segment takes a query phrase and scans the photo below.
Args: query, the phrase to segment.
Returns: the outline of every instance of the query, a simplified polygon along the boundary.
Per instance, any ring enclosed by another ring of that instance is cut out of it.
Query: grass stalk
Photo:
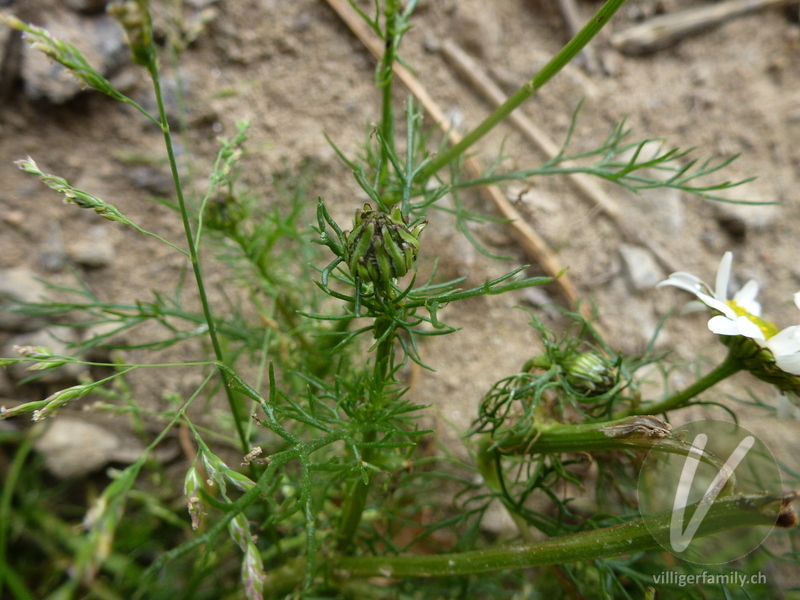
[[[152,80],[169,162],[177,197],[195,279],[216,360],[221,363],[226,363],[219,340],[207,295],[197,249],[195,244],[177,165],[160,84],[160,79],[157,68],[153,65],[148,69]],[[243,453],[247,453],[250,449],[241,420],[234,393],[230,387],[228,377],[224,371],[220,371],[229,405],[233,418]]]

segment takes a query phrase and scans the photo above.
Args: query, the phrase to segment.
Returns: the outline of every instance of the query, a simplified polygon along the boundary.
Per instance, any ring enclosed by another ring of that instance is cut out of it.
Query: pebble
[[[48,427],[34,445],[35,449],[43,455],[45,465],[52,474],[61,479],[68,479],[86,476],[101,469],[110,462],[130,464],[136,461],[146,449],[143,443],[130,431],[104,423],[96,423],[85,418],[65,414],[49,420]],[[158,447],[151,456],[160,462],[166,462],[175,458],[179,451],[177,444]]]
[[[121,445],[118,436],[104,427],[80,419],[61,416],[52,420],[44,434],[37,440],[34,446],[43,456],[45,465],[50,472],[58,478],[65,479],[83,476],[98,470],[111,461]]]
[[[55,355],[66,356],[70,354],[69,343],[78,341],[78,334],[74,328],[62,326],[51,326],[34,332],[17,335],[8,340],[2,349],[2,356],[11,357],[18,356],[14,350],[14,346],[43,346]],[[77,380],[79,376],[88,370],[88,366],[83,364],[65,364],[49,372],[36,381],[43,383],[71,383]],[[27,370],[29,366],[35,363],[17,363],[7,366],[7,372],[11,378],[18,381],[35,375],[39,372]]]
[[[46,286],[36,279],[36,275],[29,269],[24,267],[18,267],[11,269],[0,270],[0,312],[0,330],[11,331],[31,331],[42,327],[44,323],[41,318],[20,313],[11,312],[7,310],[22,303],[29,303],[41,301],[46,295]]]
[[[770,188],[770,183],[762,179],[757,182],[751,182],[734,188],[723,195],[727,197],[766,204],[754,205],[734,204],[715,201],[713,205],[716,219],[721,228],[735,240],[740,241],[744,239],[749,231],[758,230],[773,224],[781,214],[781,205],[766,203],[777,199],[777,192],[773,189],[768,189],[766,195],[762,190],[766,187]]]
[[[495,9],[490,2],[475,2],[460,6],[456,13],[451,29],[453,32],[456,43],[469,53],[479,58],[488,58],[492,50],[501,46],[502,30],[498,21]]]
[[[86,236],[81,237],[70,245],[68,252],[70,259],[75,263],[90,268],[101,268],[110,266],[113,262],[115,257],[115,251],[108,234],[108,229],[104,226],[95,226],[88,231]]]
[[[66,259],[66,251],[63,240],[63,234],[57,222],[51,222],[46,225],[46,232],[45,239],[41,245],[38,259],[41,267],[47,271],[54,272],[60,271],[64,266]]]
[[[97,362],[108,362],[110,358],[109,347],[120,346],[124,345],[128,343],[128,329],[117,332],[117,330],[120,326],[120,322],[105,322],[90,326],[85,330],[84,339],[90,341],[96,338],[102,338],[98,344],[87,351],[86,355],[87,359]]]
[[[634,290],[641,292],[652,288],[661,281],[665,279],[664,273],[650,250],[644,247],[628,244],[621,244],[619,248],[619,252],[622,259],[623,268],[628,281]]]
[[[180,125],[181,116],[192,117],[188,100],[191,98],[191,81],[188,75],[178,70],[180,81],[176,81],[174,73],[161,77],[161,91],[168,123],[172,127],[177,129]],[[136,96],[136,100],[145,110],[154,115],[159,115],[159,109],[153,90],[149,87]],[[150,121],[146,121],[148,127],[154,126]],[[183,98],[181,103],[181,94]]]
[[[146,191],[159,196],[171,196],[175,189],[173,179],[171,174],[165,170],[149,166],[141,165],[126,170],[126,175],[135,186]]]
[[[44,17],[42,26],[49,31],[57,38],[75,45],[82,53],[89,63],[103,75],[107,77],[120,68],[129,58],[129,52],[121,26],[111,17],[105,14],[88,17],[72,12],[53,10]],[[55,104],[64,104],[85,89],[85,85],[69,72],[61,64],[51,60],[39,51],[26,44],[23,49],[23,61],[21,75],[24,83],[23,88],[25,94],[32,99],[46,99]]]

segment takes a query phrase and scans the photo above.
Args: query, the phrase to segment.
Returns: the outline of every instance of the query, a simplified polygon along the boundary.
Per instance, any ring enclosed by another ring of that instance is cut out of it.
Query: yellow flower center
[[[759,327],[767,340],[781,331],[776,325],[768,321],[762,319],[750,313],[733,300],[730,300],[725,303],[739,316],[743,316]]]

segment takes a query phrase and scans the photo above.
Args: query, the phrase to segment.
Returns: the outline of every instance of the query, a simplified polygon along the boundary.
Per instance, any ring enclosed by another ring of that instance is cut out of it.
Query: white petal
[[[721,261],[717,271],[715,289],[715,297],[719,300],[723,301],[727,300],[727,289],[730,278],[732,259],[732,252],[726,252]]]
[[[798,292],[794,294],[794,301],[796,306],[800,309],[800,292]]]
[[[685,314],[702,311],[707,311],[708,307],[702,302],[698,300],[693,300],[686,303],[681,309],[681,314]]]
[[[725,303],[718,300],[710,296],[700,293],[696,293],[697,297],[709,307],[722,313],[729,319],[734,320],[737,315],[733,309]]]
[[[691,274],[683,272],[675,272],[670,275],[668,279],[659,283],[656,287],[671,286],[677,287],[694,294],[702,291],[704,286],[703,282],[698,278]]]
[[[761,341],[765,340],[765,336],[761,328],[746,317],[741,316],[736,318],[736,324],[741,334],[749,338]]]
[[[735,321],[723,316],[715,316],[708,321],[708,328],[714,333],[720,335],[729,335],[731,336],[740,335],[739,329]]]
[[[755,280],[751,279],[734,295],[734,301],[752,315],[760,317],[761,315],[761,306],[755,299],[759,290],[759,285]]]
[[[800,352],[800,326],[792,326],[785,329],[768,339],[765,346],[770,349],[773,354],[776,358],[783,355],[788,355]]]
[[[786,356],[776,357],[776,363],[779,368],[785,372],[795,375],[800,375],[800,352]]]

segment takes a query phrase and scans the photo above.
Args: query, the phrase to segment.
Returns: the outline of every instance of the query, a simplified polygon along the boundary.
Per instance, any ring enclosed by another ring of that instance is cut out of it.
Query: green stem
[[[351,550],[353,539],[360,523],[365,506],[372,478],[366,473],[349,486],[348,493],[344,501],[337,544],[338,552],[345,553]],[[394,332],[387,335],[377,347],[373,375],[373,385],[379,388],[381,394],[390,371],[390,366],[394,341]],[[377,318],[375,322],[375,337],[379,338],[386,334],[387,328],[393,328],[393,322],[389,319]],[[368,463],[373,458],[374,449],[368,446],[364,449],[361,459]],[[377,433],[373,430],[369,430],[364,435],[364,442],[368,444],[375,441]],[[380,399],[372,400],[380,403]]]
[[[337,543],[337,550],[342,553],[350,553],[352,546],[353,540],[360,523],[366,503],[372,479],[368,474],[359,478],[348,487],[348,492],[344,502]],[[371,442],[375,441],[375,431],[365,433],[364,442]],[[361,459],[366,461],[370,458],[371,450],[366,448]]]
[[[460,141],[435,159],[421,172],[420,179],[424,181],[443,167],[457,160],[469,148],[504,119],[523,102],[532,95],[556,74],[582,50],[585,46],[604,26],[626,0],[607,0],[603,6],[581,31],[546,65],[529,81],[518,90],[486,119]]]
[[[379,87],[382,87],[382,101],[381,134],[383,138],[383,143],[381,153],[382,158],[380,179],[383,186],[388,183],[388,172],[389,164],[388,148],[394,148],[394,118],[392,102],[393,76],[393,66],[395,59],[395,42],[397,15],[399,8],[398,0],[387,0],[384,14],[386,18],[385,31],[385,48],[381,62]]]
[[[485,436],[479,444],[479,452],[476,462],[488,488],[498,492],[509,510],[514,512],[518,510],[513,504],[508,504],[502,484],[502,475],[498,463],[502,456],[511,456],[589,452],[636,449],[655,450],[666,453],[687,456],[693,449],[693,445],[681,437],[672,435],[667,424],[651,416],[639,416],[635,415],[612,421],[584,424],[545,423],[533,426],[527,431],[510,435],[500,441],[495,441],[489,436]],[[719,470],[724,467],[718,458],[709,453],[702,452],[699,459]],[[547,533],[547,529],[539,528]]]
[[[668,512],[649,519],[647,523],[640,519],[619,525],[552,538],[543,542],[450,554],[405,556],[378,556],[340,557],[333,560],[334,573],[342,578],[359,577],[417,577],[462,575],[592,560],[653,549],[659,546],[651,530],[668,537],[672,514]],[[696,535],[704,536],[735,528],[761,525],[772,526],[785,509],[782,496],[765,495],[727,498],[713,504]]]
[[[619,417],[631,415],[641,415],[645,414],[652,415],[664,414],[670,411],[684,407],[697,395],[736,373],[744,368],[741,360],[733,356],[730,352],[723,362],[708,374],[702,377],[689,387],[661,401],[643,404],[619,413],[614,416]]]
[[[151,64],[148,70],[152,80],[168,157],[181,214],[190,257],[203,310],[215,356],[218,362],[224,363],[224,357],[218,337],[215,322],[212,316],[209,302],[207,296],[200,264],[178,171],[177,163],[171,139],[171,135],[163,99],[158,71],[156,64]],[[220,372],[243,452],[246,453],[250,450],[240,417],[233,391],[229,386],[229,381],[225,372]]]

